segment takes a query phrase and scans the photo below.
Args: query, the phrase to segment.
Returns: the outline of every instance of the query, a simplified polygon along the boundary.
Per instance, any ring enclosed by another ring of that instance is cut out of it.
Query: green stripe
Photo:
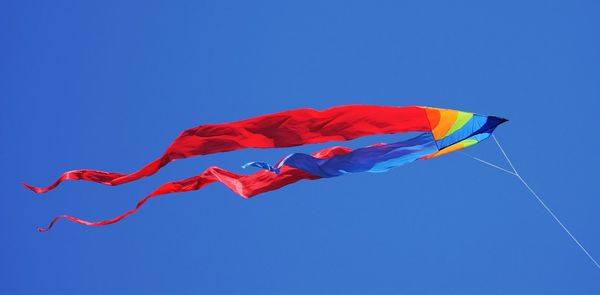
[[[465,112],[459,111],[458,114],[457,118],[454,123],[452,127],[450,129],[442,138],[449,136],[453,133],[461,128],[472,118],[474,114],[472,113]]]
[[[463,143],[464,147],[465,148],[473,145],[477,143],[478,143],[478,141],[473,139],[466,139],[460,142]]]

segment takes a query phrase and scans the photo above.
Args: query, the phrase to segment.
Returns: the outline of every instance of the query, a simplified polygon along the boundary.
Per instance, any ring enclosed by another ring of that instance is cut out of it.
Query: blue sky
[[[599,3],[592,1],[142,1],[13,1],[0,3],[0,121],[2,176],[0,180],[0,284],[3,294],[251,293],[256,294],[308,293],[433,294],[600,294],[600,273],[516,178],[458,154],[418,162],[386,173],[353,175],[318,181],[305,181],[246,201],[217,183],[200,191],[157,198],[128,219],[112,226],[90,228],[62,221],[48,234],[34,231],[60,212],[98,221],[122,213],[161,183],[194,175],[213,165],[243,173],[240,165],[251,160],[275,161],[291,151],[311,152],[327,145],[268,150],[247,150],[177,161],[153,177],[115,188],[80,182],[69,182],[41,197],[19,186],[22,180],[37,185],[49,184],[64,170],[87,168],[131,173],[159,155],[181,130],[204,123],[228,122],[262,114],[303,107],[324,108],[344,104],[427,105],[501,116],[511,120],[495,132],[522,174],[594,256],[600,256],[598,167],[600,163],[597,110],[600,106]],[[469,152],[495,163],[507,165],[491,140],[469,148]],[[382,138],[368,138],[347,143],[351,148],[377,142]]]

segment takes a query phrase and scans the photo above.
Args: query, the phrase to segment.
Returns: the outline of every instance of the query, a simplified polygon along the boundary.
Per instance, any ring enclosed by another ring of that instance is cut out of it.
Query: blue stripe
[[[431,133],[427,132],[410,139],[396,143],[360,148],[344,155],[340,155],[325,159],[318,159],[310,155],[302,153],[296,153],[292,154],[285,159],[276,167],[264,162],[253,162],[247,163],[244,167],[252,166],[264,169],[278,173],[280,167],[284,164],[323,178],[334,177],[349,173],[366,172],[384,172],[396,167],[415,161],[421,157],[438,151],[437,147]]]
[[[502,118],[491,116],[484,116],[475,114],[464,126],[457,130],[449,136],[437,141],[437,144],[440,149],[443,149],[449,146],[466,139],[478,134],[485,133],[489,133],[493,132],[496,127],[501,124],[508,120]]]

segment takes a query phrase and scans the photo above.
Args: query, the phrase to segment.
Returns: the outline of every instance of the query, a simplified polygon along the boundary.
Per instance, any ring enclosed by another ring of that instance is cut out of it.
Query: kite
[[[262,170],[249,175],[241,175],[213,166],[208,168],[201,174],[182,180],[165,183],[138,202],[136,207],[112,219],[93,222],[66,215],[60,215],[54,218],[46,228],[37,228],[41,232],[48,231],[59,220],[64,218],[86,226],[101,226],[115,223],[137,211],[151,198],[172,193],[194,191],[214,182],[220,182],[243,198],[250,198],[259,194],[275,190],[302,180],[315,180],[362,172],[383,172],[419,160],[426,160],[463,149],[492,137],[510,166],[512,171],[465,153],[469,157],[514,176],[518,178],[544,208],[595,265],[600,270],[600,265],[518,172],[497,139],[492,134],[495,128],[508,120],[499,117],[478,115],[470,112],[419,106],[395,107],[360,105],[334,107],[321,111],[310,109],[298,109],[260,116],[232,123],[203,125],[186,130],[177,137],[160,157],[137,171],[129,174],[91,170],[77,170],[65,172],[52,184],[44,189],[23,183],[24,186],[37,193],[45,193],[55,188],[64,180],[81,180],[116,186],[150,176],[174,160],[250,148],[278,148],[336,141],[346,141],[370,135],[410,133],[418,133],[412,138],[389,144],[380,143],[353,150],[345,147],[335,146],[318,151],[312,154],[292,153],[273,165],[266,162],[255,161],[246,163],[242,167],[256,167]]]
[[[447,109],[416,106],[399,107],[363,105],[350,105],[330,108],[322,111],[305,108],[260,116],[236,122],[220,124],[206,124],[183,131],[171,144],[162,155],[139,170],[129,174],[91,170],[77,170],[65,172],[52,184],[45,188],[34,187],[27,184],[22,184],[36,193],[45,193],[55,188],[64,180],[83,180],[111,186],[120,185],[153,175],[172,161],[191,157],[250,148],[281,148],[336,141],[347,141],[365,136],[386,134],[417,133],[414,137],[394,143],[381,143],[352,150],[346,147],[336,146],[324,149],[311,154],[295,153],[286,156],[276,164],[256,161],[247,163],[242,167],[256,167],[262,169],[250,175],[241,175],[216,167],[209,167],[201,174],[182,180],[165,183],[141,200],[134,209],[112,219],[92,222],[66,215],[60,215],[53,219],[47,228],[37,228],[42,232],[50,229],[57,220],[64,218],[87,226],[100,226],[115,223],[135,212],[150,198],[171,193],[197,190],[213,182],[220,182],[242,197],[247,198],[277,189],[302,180],[313,180],[341,176],[347,174],[363,172],[383,172],[419,160],[426,160],[469,147],[490,137],[497,126],[507,121],[503,118]]]

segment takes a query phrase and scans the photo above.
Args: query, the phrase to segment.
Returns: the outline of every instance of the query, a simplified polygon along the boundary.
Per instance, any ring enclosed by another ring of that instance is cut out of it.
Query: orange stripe
[[[441,150],[437,152],[419,158],[424,160],[439,156],[452,152],[459,150],[464,148],[466,146],[461,142],[458,143],[453,145],[452,145]]]
[[[439,124],[440,118],[440,113],[439,109],[433,108],[426,108],[426,114],[430,124],[432,130]]]
[[[435,140],[439,140],[445,136],[447,132],[451,129],[458,116],[458,111],[454,110],[439,109],[440,117],[439,123],[433,128],[432,132]]]

